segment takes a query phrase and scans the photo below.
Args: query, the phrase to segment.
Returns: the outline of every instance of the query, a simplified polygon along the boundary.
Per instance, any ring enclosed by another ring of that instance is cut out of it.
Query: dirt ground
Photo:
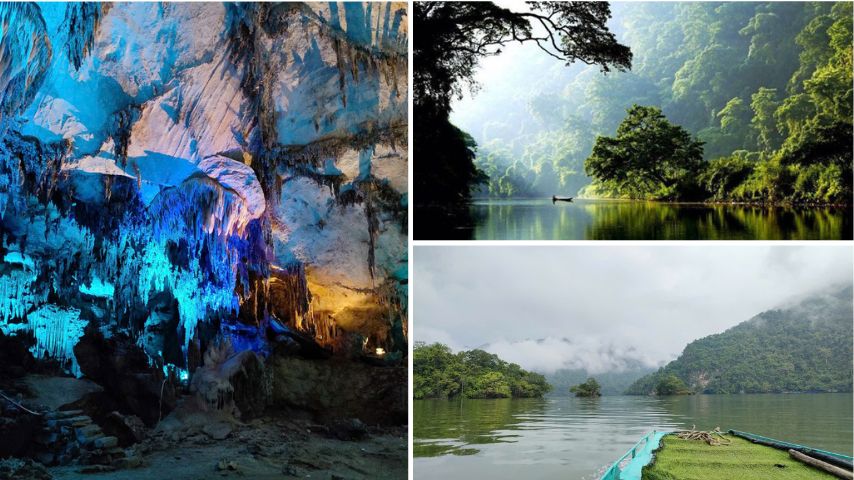
[[[86,479],[135,480],[211,480],[216,478],[269,479],[307,478],[320,479],[407,479],[408,454],[408,435],[406,426],[382,427],[367,425],[353,418],[345,418],[338,422],[318,423],[313,415],[303,410],[284,411],[274,410],[259,418],[244,423],[225,411],[212,410],[193,396],[183,396],[174,410],[150,429],[144,428],[142,441],[123,449],[123,459],[107,466],[74,464],[62,466],[45,467],[30,460],[0,461],[0,480],[78,480]],[[30,393],[25,401],[40,411],[53,411],[90,393],[100,391],[100,387],[91,382],[72,378],[31,375],[16,383]],[[29,462],[24,469],[10,469],[17,462]]]
[[[407,437],[405,428],[381,431],[370,429],[365,438],[354,441],[333,439],[325,428],[304,420],[272,419],[259,419],[247,424],[231,423],[225,419],[212,419],[199,415],[187,424],[169,425],[168,419],[164,420],[165,428],[160,428],[142,443],[129,449],[141,462],[140,467],[99,473],[86,473],[85,467],[77,466],[56,467],[49,469],[54,478],[71,480],[86,479],[144,480],[158,479],[179,480],[209,480],[213,478],[277,479],[292,478],[341,479],[405,479],[407,475]]]

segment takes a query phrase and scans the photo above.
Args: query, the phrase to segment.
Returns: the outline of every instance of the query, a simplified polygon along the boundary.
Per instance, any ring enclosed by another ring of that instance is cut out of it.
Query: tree
[[[751,123],[756,131],[758,144],[762,148],[770,151],[778,148],[781,142],[781,136],[777,128],[777,124],[774,117],[774,113],[781,104],[777,99],[777,93],[776,89],[761,87],[757,92],[752,95],[751,107],[754,113]]]
[[[592,377],[589,377],[586,382],[570,387],[570,392],[575,394],[576,397],[601,397],[601,388],[598,382]]]
[[[533,43],[550,55],[569,64],[579,61],[589,64],[598,64],[605,73],[612,68],[629,69],[631,65],[631,52],[628,47],[619,44],[606,25],[610,15],[610,6],[604,2],[527,2],[530,12],[514,12],[490,2],[418,2],[414,7],[415,36],[413,46],[416,69],[414,76],[415,102],[417,107],[430,108],[443,113],[450,112],[450,101],[453,96],[461,96],[463,84],[472,85],[474,71],[481,58],[500,54],[501,50],[508,42]],[[535,32],[532,22],[542,28],[542,33]]]
[[[470,384],[466,386],[465,396],[469,398],[507,398],[511,397],[511,389],[509,384],[501,372],[494,371],[490,371],[474,378]]]
[[[696,187],[696,176],[702,165],[703,148],[701,142],[694,140],[690,134],[680,126],[671,124],[664,116],[659,108],[634,105],[628,111],[627,115],[618,128],[616,137],[597,137],[591,156],[585,161],[585,172],[596,180],[615,188],[626,196],[634,198],[680,198],[690,195]]]
[[[728,101],[724,108],[719,111],[717,116],[720,120],[720,127],[723,132],[729,134],[736,134],[744,131],[747,127],[746,118],[750,114],[740,97],[734,97]]]
[[[661,378],[655,388],[656,394],[660,396],[683,395],[692,393],[681,379],[679,379],[676,375],[671,373]]]
[[[713,200],[725,200],[730,193],[739,185],[743,183],[753,172],[755,162],[748,159],[748,152],[744,150],[735,151],[731,157],[723,157],[717,158],[709,162],[699,177],[700,183]]]
[[[413,40],[414,78],[414,182],[415,198],[419,205],[462,203],[469,199],[472,187],[485,181],[485,176],[473,164],[474,150],[459,140],[448,120],[452,98],[461,96],[465,84],[473,88],[473,74],[481,58],[498,54],[508,42],[532,43],[552,56],[569,64],[575,61],[599,65],[604,73],[613,68],[623,70],[631,67],[631,53],[628,47],[618,43],[606,24],[610,16],[610,6],[604,2],[528,2],[529,12],[514,12],[489,2],[418,2],[413,5],[415,33]]]

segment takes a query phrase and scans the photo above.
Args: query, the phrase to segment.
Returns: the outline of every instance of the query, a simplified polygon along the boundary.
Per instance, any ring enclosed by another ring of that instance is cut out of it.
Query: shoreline
[[[771,208],[785,207],[792,208],[834,208],[851,209],[854,204],[836,203],[814,203],[792,202],[760,202],[713,200],[701,201],[679,200],[638,199],[626,198],[587,197],[574,197],[574,200],[613,202],[644,202],[674,205],[732,206],[749,206]],[[458,206],[471,205],[479,201],[507,201],[530,200],[551,200],[546,197],[511,197],[507,198],[493,197],[477,197],[466,203],[461,204]],[[416,208],[457,208],[457,205],[443,204],[437,205],[416,205]]]

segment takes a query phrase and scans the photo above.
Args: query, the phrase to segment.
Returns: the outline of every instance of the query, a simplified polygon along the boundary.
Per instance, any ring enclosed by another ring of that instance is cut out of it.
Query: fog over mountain
[[[776,246],[728,245],[724,246],[655,246],[614,248],[609,246],[489,247],[419,247],[415,248],[414,291],[416,318],[413,323],[415,341],[444,343],[455,349],[483,348],[527,369],[550,373],[562,368],[583,369],[593,373],[659,366],[676,358],[688,342],[735,326],[766,310],[793,304],[807,295],[834,285],[850,284],[852,277],[852,254],[850,248],[833,246]]]

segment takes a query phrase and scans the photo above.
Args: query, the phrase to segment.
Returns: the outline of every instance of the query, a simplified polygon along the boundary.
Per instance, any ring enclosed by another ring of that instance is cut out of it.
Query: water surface
[[[552,203],[551,199],[515,200],[481,200],[473,202],[468,209],[451,214],[446,210],[417,209],[415,223],[415,238],[442,240],[462,239],[483,240],[620,240],[627,239],[670,240],[843,240],[852,238],[852,209],[836,207],[770,207],[750,205],[717,205],[698,203],[672,203],[620,200],[597,200],[577,199],[570,203],[560,202]]]
[[[443,480],[485,478],[493,480],[509,479],[598,479],[605,469],[652,429],[711,428],[736,429],[850,455],[852,451],[852,394],[762,394],[758,395],[702,395],[662,398],[620,396],[585,399],[562,397],[539,399],[461,400],[423,400],[414,402],[414,434],[415,478]]]

